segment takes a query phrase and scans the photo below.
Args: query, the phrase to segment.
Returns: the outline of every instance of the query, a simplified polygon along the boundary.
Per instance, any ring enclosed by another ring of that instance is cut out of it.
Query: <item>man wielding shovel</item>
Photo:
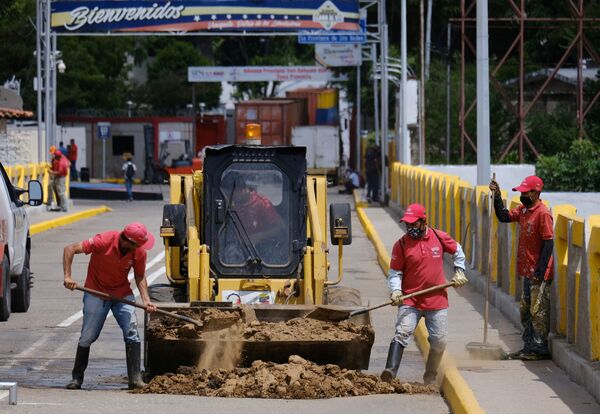
[[[154,238],[142,223],[134,222],[127,225],[123,231],[109,231],[96,235],[88,240],[71,244],[65,247],[63,256],[64,278],[64,286],[71,290],[77,289],[77,283],[72,279],[71,268],[75,254],[91,254],[85,286],[84,287],[131,301],[135,300],[128,278],[129,271],[133,267],[135,280],[147,312],[156,312],[156,307],[150,300],[145,273],[147,251],[154,246]],[[129,388],[140,388],[145,385],[141,377],[140,367],[141,361],[141,344],[134,307],[130,305],[97,296],[86,292],[83,298],[83,322],[72,375],[72,381],[67,385],[66,389],[80,389],[88,363],[90,347],[100,334],[109,311],[111,310],[122,331],[125,343]]]
[[[425,385],[436,382],[437,372],[446,344],[448,299],[446,290],[440,290],[424,295],[402,300],[402,296],[434,286],[446,283],[443,267],[443,254],[447,253],[453,255],[454,267],[454,276],[452,281],[457,288],[469,282],[464,274],[465,258],[461,245],[444,232],[428,227],[425,209],[421,204],[413,204],[408,206],[400,221],[405,223],[407,233],[395,243],[393,247],[388,280],[393,305],[399,306],[394,337],[390,345],[385,369],[380,376],[382,380],[389,382],[396,376],[404,350],[407,346],[421,317],[424,317],[429,336],[430,349],[423,378]]]

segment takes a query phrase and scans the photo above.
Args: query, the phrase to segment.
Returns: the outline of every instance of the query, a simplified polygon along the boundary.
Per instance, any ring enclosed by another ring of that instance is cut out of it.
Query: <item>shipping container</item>
[[[195,148],[197,153],[207,146],[212,145],[227,144],[225,116],[223,115],[205,115],[201,117],[197,116],[195,121],[196,131],[196,144]]]
[[[307,125],[318,125],[319,123],[317,117],[317,109],[319,108],[319,104],[324,105],[333,105],[331,106],[323,106],[323,108],[329,108],[334,107],[337,111],[338,105],[338,90],[334,88],[304,88],[286,92],[286,97],[291,98],[305,98],[306,100],[308,121]]]
[[[292,129],[292,144],[296,146],[302,146],[306,147],[307,167],[309,174],[319,174],[326,175],[331,179],[336,181],[340,164],[340,135],[339,128],[332,126],[299,126]]]
[[[262,131],[262,145],[290,145],[291,141],[292,127],[307,124],[306,104],[306,100],[288,99],[270,99],[268,100],[256,100],[240,102],[236,104],[235,116],[236,130],[236,143],[241,144],[245,143],[245,132],[247,123],[260,123]]]

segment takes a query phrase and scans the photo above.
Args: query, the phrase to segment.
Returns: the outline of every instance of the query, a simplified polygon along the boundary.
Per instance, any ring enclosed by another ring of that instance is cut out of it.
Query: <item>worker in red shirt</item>
[[[521,350],[508,355],[510,359],[533,360],[547,359],[551,358],[548,346],[550,285],[553,278],[553,241],[554,235],[552,214],[540,199],[540,194],[543,188],[543,182],[538,176],[528,176],[513,190],[521,193],[520,200],[522,205],[510,210],[505,208],[502,200],[499,184],[493,179],[489,186],[494,195],[494,205],[495,213],[499,221],[504,223],[513,222],[519,222],[519,237],[517,249],[517,276],[523,279],[523,286],[520,304],[520,312],[523,329],[522,337],[524,345]]]
[[[70,168],[70,178],[73,182],[77,180],[77,169],[76,165],[78,154],[78,147],[75,142],[75,141],[72,137],[70,140],[69,150],[67,155],[70,162],[71,163]]]
[[[54,195],[57,199],[58,207],[49,209],[52,211],[61,211],[65,212],[68,211],[68,201],[66,195],[66,180],[69,170],[69,162],[68,160],[61,151],[52,146],[51,151],[53,157],[51,161],[51,168],[49,172],[50,176],[50,192],[48,195],[48,204],[51,205],[52,201],[51,196]]]
[[[268,197],[258,192],[247,184],[243,173],[235,171],[226,174],[221,184],[227,200],[228,218],[224,234],[228,239],[223,243],[225,247],[223,254],[226,262],[230,264],[238,264],[244,262],[248,259],[257,259],[270,264],[282,264],[289,259],[290,244],[289,235],[286,231],[283,220],[275,207]],[[251,244],[244,242],[247,236]],[[239,219],[239,225],[235,224]]]
[[[406,226],[406,233],[393,245],[388,281],[393,305],[399,306],[394,337],[390,345],[385,369],[381,375],[382,380],[389,382],[396,376],[404,350],[407,346],[421,317],[425,318],[425,322],[429,335],[430,350],[427,359],[423,380],[426,385],[436,382],[437,372],[447,342],[447,317],[448,299],[446,290],[437,291],[402,301],[402,296],[434,286],[446,283],[443,266],[443,254],[447,253],[453,256],[454,274],[452,281],[455,287],[460,287],[469,282],[464,273],[465,265],[465,257],[461,245],[444,232],[428,227],[425,208],[419,204],[411,204],[407,208],[401,220]]]
[[[87,240],[71,244],[65,247],[63,256],[64,286],[72,291],[78,286],[72,277],[71,266],[75,254],[91,254],[85,283],[85,287],[133,301],[135,297],[131,290],[128,274],[133,267],[135,281],[148,312],[156,312],[156,307],[150,300],[145,274],[147,251],[154,246],[154,238],[142,223],[134,222],[127,225],[123,231],[108,231],[94,236]],[[83,322],[72,373],[72,381],[67,385],[67,389],[80,389],[84,378],[84,372],[88,364],[90,346],[99,336],[110,310],[122,330],[126,348],[127,369],[130,389],[144,387],[140,371],[141,357],[141,346],[134,306],[106,299],[86,292],[83,298]]]

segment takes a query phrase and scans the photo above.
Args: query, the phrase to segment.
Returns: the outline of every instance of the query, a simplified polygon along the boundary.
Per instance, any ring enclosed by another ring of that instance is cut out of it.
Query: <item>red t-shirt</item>
[[[78,148],[76,144],[74,143],[70,145],[69,153],[68,156],[69,160],[74,161],[76,161],[77,160]]]
[[[138,248],[122,256],[119,250],[119,231],[110,231],[98,234],[89,239],[82,242],[83,250],[86,255],[91,253],[85,287],[111,294],[119,297],[123,297],[133,294],[128,279],[128,274],[131,268],[134,267],[134,274],[138,277],[144,277],[147,252],[142,248]]]
[[[268,198],[254,191],[249,193],[249,199],[242,205],[235,205],[236,210],[244,227],[250,236],[270,229],[275,225],[279,224],[280,220],[279,216],[274,206]]]
[[[399,271],[403,272],[402,281],[402,294],[408,294],[434,286],[446,283],[443,266],[443,253],[455,254],[458,245],[449,235],[442,231],[436,229],[437,236],[430,227],[422,239],[414,239],[405,235],[393,245],[390,268]],[[404,304],[422,310],[440,310],[448,307],[448,299],[446,289],[405,300]]]
[[[540,256],[543,240],[550,240],[554,238],[552,215],[547,207],[539,200],[534,207],[528,208],[522,205],[509,211],[509,217],[511,222],[518,222],[520,227],[517,251],[517,275],[528,278],[532,278]],[[544,277],[545,281],[553,279],[553,258],[551,255]]]
[[[64,177],[68,175],[69,163],[69,162],[65,156],[62,156],[57,159],[56,157],[53,157],[52,162],[52,170],[56,172],[58,172],[58,176]]]

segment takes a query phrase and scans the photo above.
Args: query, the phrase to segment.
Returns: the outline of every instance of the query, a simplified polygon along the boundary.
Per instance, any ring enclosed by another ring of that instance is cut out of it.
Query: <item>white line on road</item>
[[[72,315],[57,325],[57,327],[68,327],[76,321],[80,319],[83,315],[82,311],[78,311],[78,312]],[[146,266],[146,271],[152,267],[161,260],[163,259],[165,254],[163,250],[149,262]],[[147,276],[147,281],[148,285],[159,276],[165,272],[165,267],[163,266],[158,270],[153,273],[149,276]],[[130,282],[134,276],[132,271],[128,277]],[[136,287],[134,293],[137,298],[139,296],[139,292]]]

